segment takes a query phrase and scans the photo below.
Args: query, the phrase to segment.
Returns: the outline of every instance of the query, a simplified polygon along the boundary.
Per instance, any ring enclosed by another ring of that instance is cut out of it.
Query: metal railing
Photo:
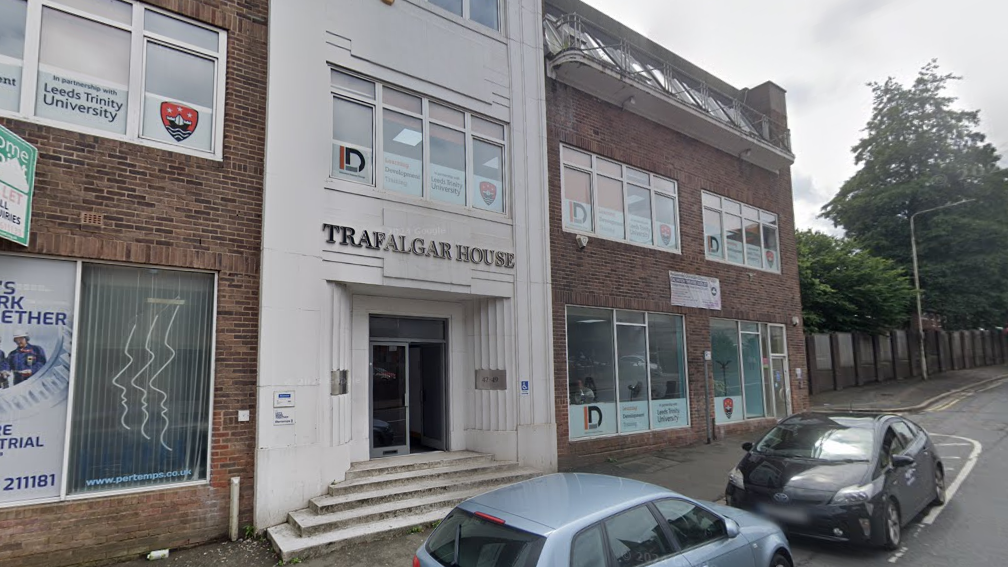
[[[544,19],[544,37],[547,56],[552,59],[570,52],[578,52],[619,73],[624,79],[661,91],[682,103],[704,111],[720,121],[734,128],[744,135],[759,139],[791,154],[790,130],[735,98],[719,91],[688,73],[637,48],[624,38],[614,37],[577,13],[555,16],[547,14]]]

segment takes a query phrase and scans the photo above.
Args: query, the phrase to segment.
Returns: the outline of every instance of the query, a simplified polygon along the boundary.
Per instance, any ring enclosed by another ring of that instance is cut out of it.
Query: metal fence
[[[912,331],[899,330],[885,335],[871,335],[859,333],[806,334],[806,353],[811,393],[835,390],[876,382],[918,377],[922,375],[919,340]],[[962,369],[1008,363],[1008,334],[1000,330],[942,331],[930,330],[925,332],[925,356],[930,374]]]

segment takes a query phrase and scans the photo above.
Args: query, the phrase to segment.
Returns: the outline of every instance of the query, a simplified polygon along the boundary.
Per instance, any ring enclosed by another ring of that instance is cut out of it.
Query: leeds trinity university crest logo
[[[497,188],[495,184],[487,181],[482,181],[480,184],[480,193],[487,206],[491,206],[495,201],[497,197]]]
[[[660,224],[660,234],[662,242],[664,246],[668,246],[670,244],[672,236],[672,231],[670,226],[665,224]]]
[[[199,115],[197,111],[187,106],[171,102],[163,102],[161,105],[161,116],[162,122],[167,131],[177,142],[181,142],[190,137],[197,127]]]
[[[732,398],[725,398],[723,401],[723,406],[724,412],[727,418],[730,419],[732,415],[734,407],[734,403]]]

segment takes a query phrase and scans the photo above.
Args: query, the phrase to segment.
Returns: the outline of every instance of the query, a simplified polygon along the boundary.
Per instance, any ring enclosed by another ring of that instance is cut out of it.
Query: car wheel
[[[946,488],[943,468],[939,466],[936,466],[935,471],[935,497],[931,504],[935,506],[945,505],[946,501]]]
[[[898,549],[901,541],[901,518],[898,506],[892,498],[888,499],[884,513],[884,535],[885,533],[884,547],[889,550],[894,550]]]
[[[793,567],[791,562],[786,555],[778,551],[773,557],[770,564],[770,567]]]

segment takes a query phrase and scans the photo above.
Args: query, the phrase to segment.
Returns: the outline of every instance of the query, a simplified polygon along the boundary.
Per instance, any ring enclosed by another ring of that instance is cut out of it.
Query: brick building
[[[769,81],[751,89],[736,89],[578,0],[547,0],[545,7],[546,85],[554,361],[559,467],[705,440],[711,434],[766,428],[777,417],[807,407],[807,391],[802,374],[804,355],[790,171],[794,159],[789,144],[784,90]],[[712,353],[705,385],[705,350]]]
[[[0,239],[0,348],[6,356],[0,371],[0,566],[49,566],[100,562],[227,536],[231,477],[241,477],[239,525],[252,524],[255,433],[254,425],[266,96],[267,1],[194,1],[0,0],[0,124],[38,149],[28,246]],[[0,146],[3,209],[22,205],[30,174],[23,145],[3,142]],[[0,221],[0,230],[9,232],[28,217],[13,213]]]

